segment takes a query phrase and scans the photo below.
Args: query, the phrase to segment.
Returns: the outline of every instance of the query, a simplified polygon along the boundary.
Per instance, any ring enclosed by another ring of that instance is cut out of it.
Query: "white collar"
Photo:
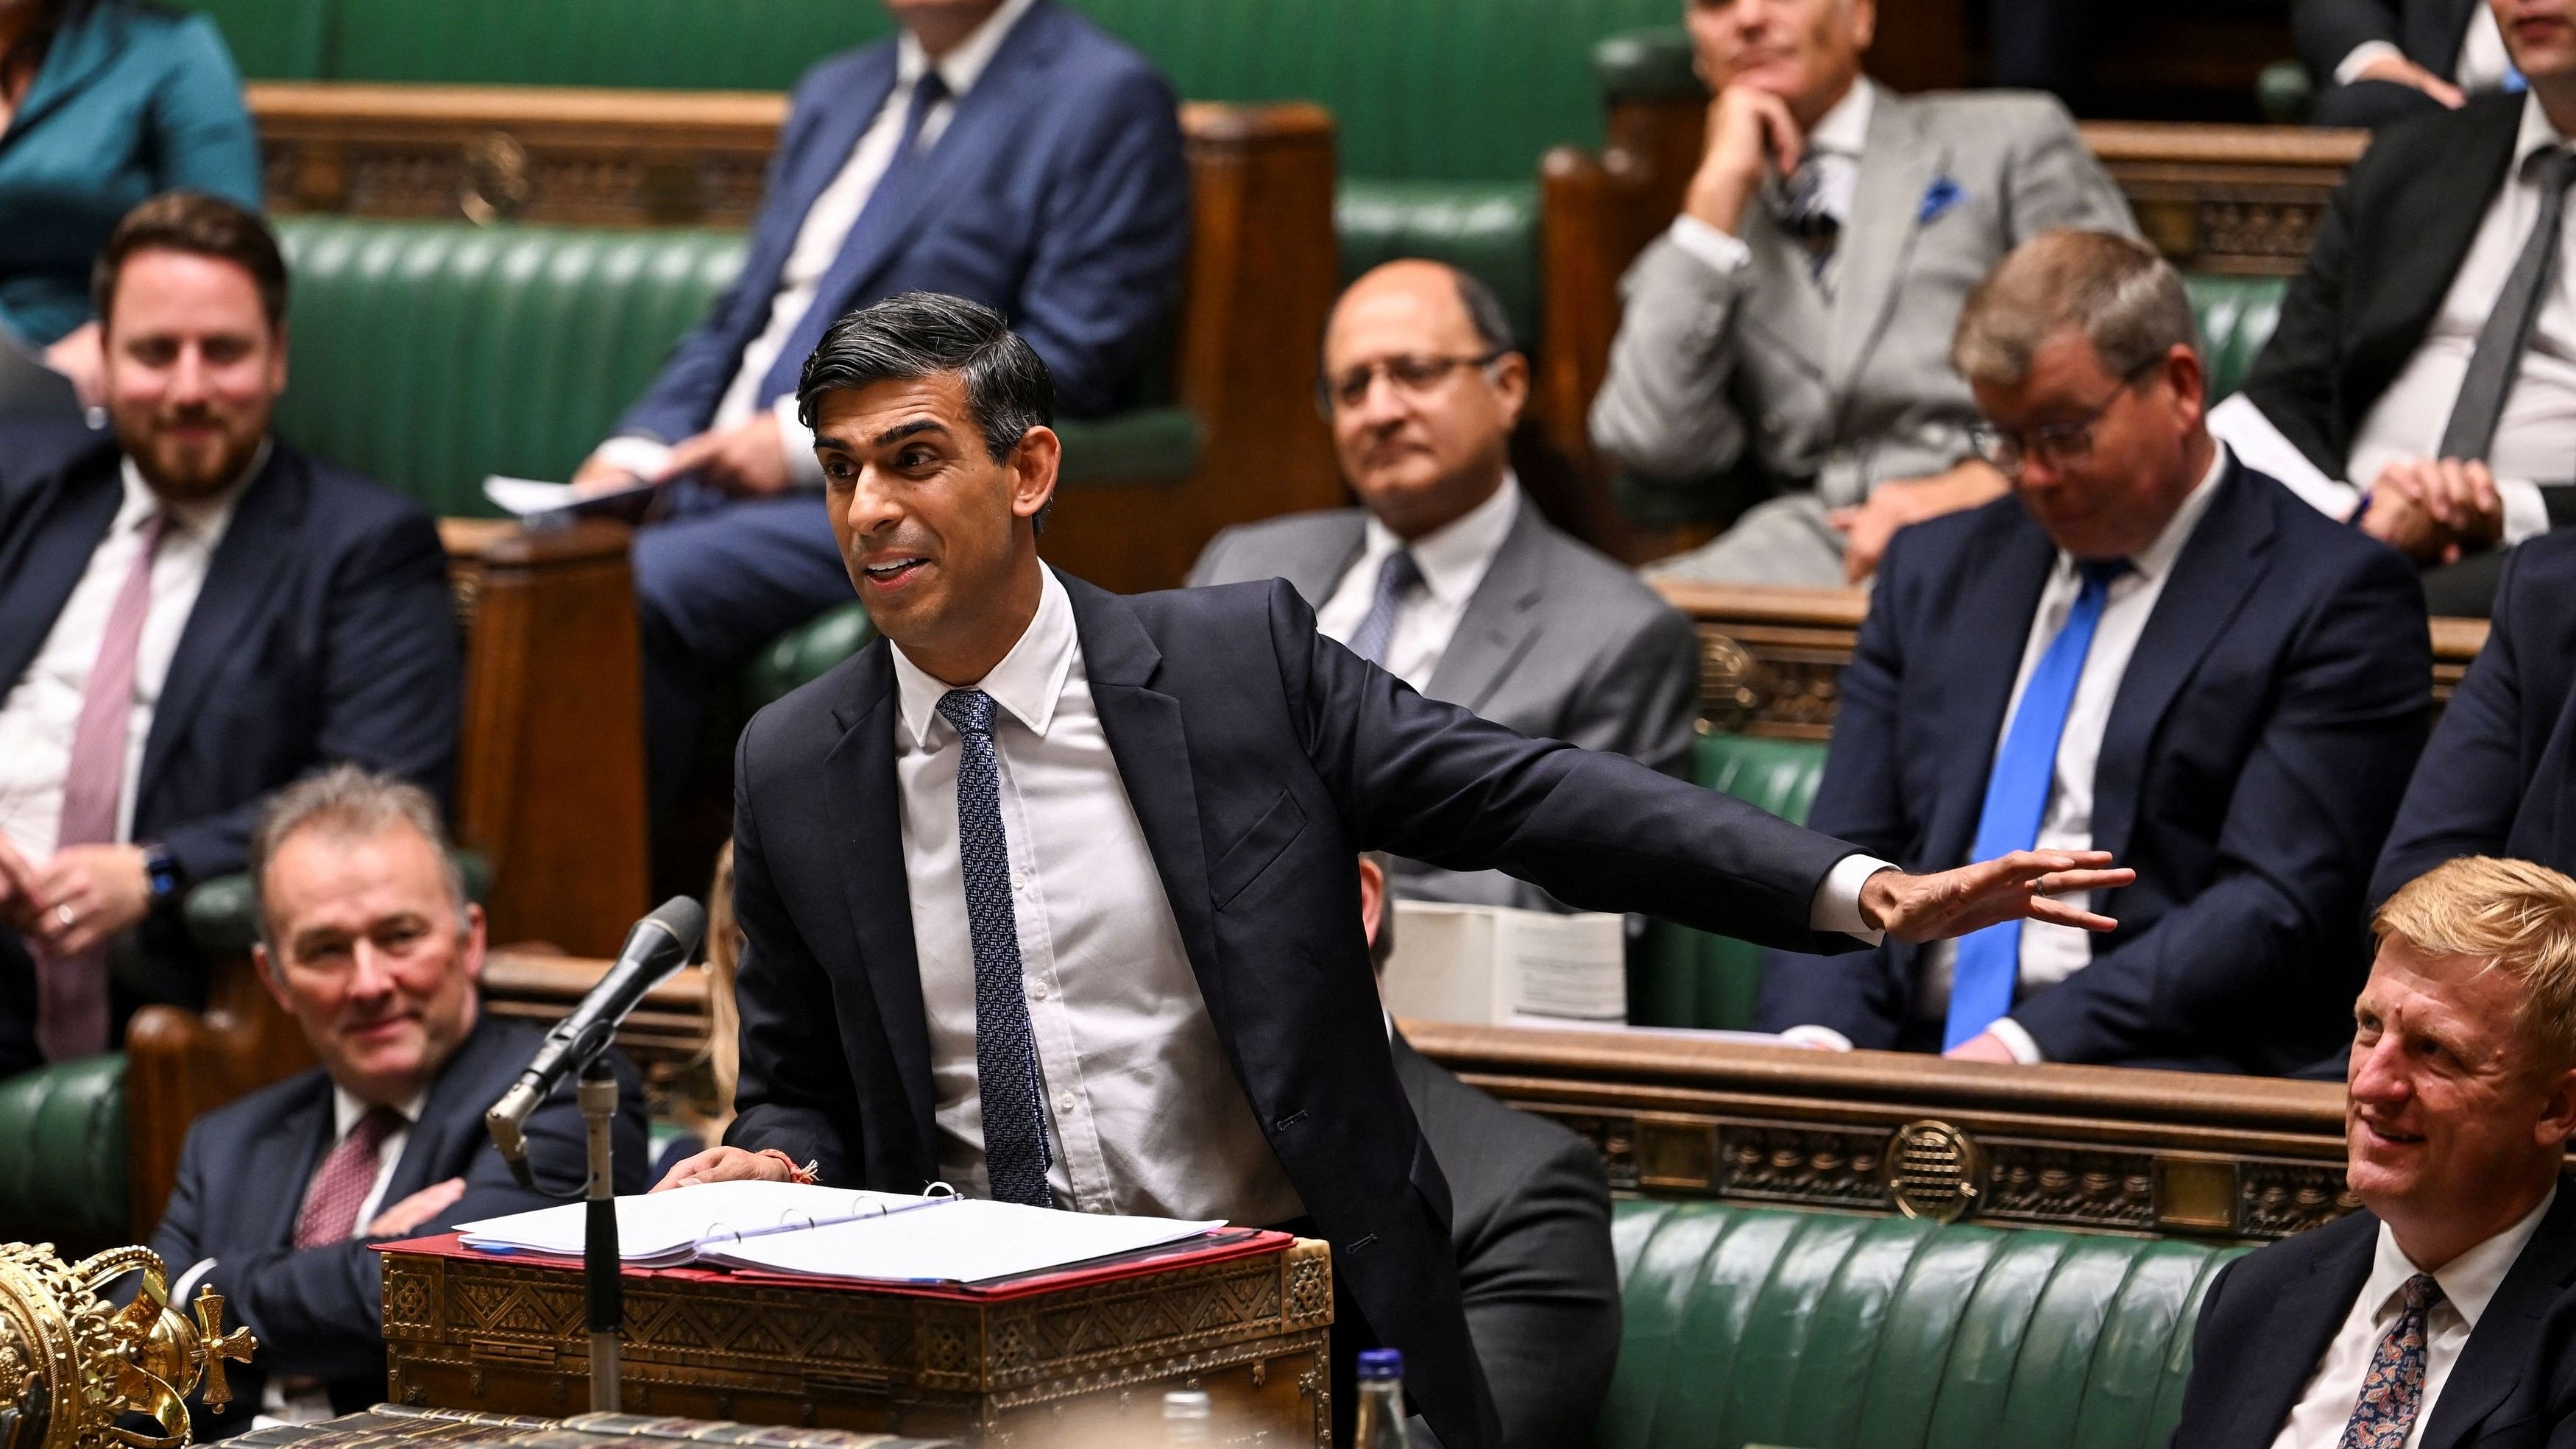
[[[1041,564],[1042,592],[1037,612],[1013,647],[983,678],[971,685],[993,698],[1001,709],[1043,737],[1078,653],[1078,634],[1067,591],[1051,569]],[[928,745],[939,702],[952,688],[915,664],[900,646],[889,644],[897,681],[901,719],[914,746]]]
[[[2516,1223],[2465,1252],[2431,1274],[2442,1290],[2443,1299],[2472,1331],[2555,1200],[2559,1189],[2555,1183],[2542,1200]],[[2375,1321],[2394,1312],[2396,1293],[2420,1270],[2396,1243],[2393,1232],[2384,1221],[2379,1226],[2372,1270],[2363,1288],[2360,1301],[2369,1305]]]
[[[335,1126],[334,1141],[345,1138],[359,1120],[375,1105],[360,1098],[335,1082],[333,1092]],[[403,1119],[402,1131],[417,1123],[425,1106],[428,1092],[425,1088],[402,1102],[391,1104]]]
[[[1407,544],[1375,517],[1368,517],[1363,559],[1382,559],[1401,549],[1409,549],[1430,592],[1444,603],[1461,604],[1473,593],[1516,522],[1522,499],[1516,476],[1508,467],[1493,495],[1463,515]]]
[[[2526,99],[2523,107],[2513,155],[2512,175],[2519,176],[2534,155],[2545,149],[2568,145],[2568,140],[2549,119],[2536,93],[2526,92]]]
[[[1866,76],[1858,76],[1842,98],[1822,116],[1807,138],[1807,145],[1812,150],[1853,157],[1863,154],[1875,103],[1875,86]]]
[[[130,453],[121,458],[120,472],[123,496],[111,530],[119,532],[136,528],[155,511],[167,511],[168,525],[207,542],[220,538],[249,482],[264,470],[272,454],[272,441],[264,437],[247,466],[235,480],[211,496],[184,500],[165,500],[151,490]]]
[[[2216,487],[2227,471],[2230,455],[2224,442],[2214,446],[2212,463],[2153,541],[2129,559],[2132,577],[2144,581],[2158,580],[2170,570],[2214,499]],[[2061,549],[2058,553],[2058,570],[2070,573],[2076,568],[2073,556]]]
[[[1034,4],[1036,0],[1009,0],[937,62],[937,69],[953,97],[961,98],[973,88],[1016,23]],[[898,81],[906,85],[917,81],[932,65],[924,49],[909,30],[901,30],[897,41]]]

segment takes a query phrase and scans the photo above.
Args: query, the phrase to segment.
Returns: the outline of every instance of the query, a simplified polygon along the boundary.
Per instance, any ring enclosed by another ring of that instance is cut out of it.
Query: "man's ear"
[[[480,982],[485,962],[487,938],[487,922],[482,906],[469,902],[465,908],[465,929],[462,944],[463,968],[469,980]]]
[[[2576,1136],[2576,1067],[2560,1070],[2547,1086],[2540,1117],[2534,1128],[2535,1139],[2540,1145],[2563,1151],[2570,1138]]]
[[[1490,375],[1504,406],[1507,431],[1517,427],[1527,403],[1530,389],[1530,368],[1526,356],[1516,350],[1504,353],[1491,364]]]
[[[291,1019],[296,1015],[295,1004],[285,989],[282,980],[282,972],[265,942],[256,942],[252,948],[255,974],[276,1003]]]
[[[1050,503],[1057,484],[1061,463],[1061,439],[1050,426],[1036,425],[1028,429],[1013,450],[1009,465],[1012,476],[1012,512],[1018,518],[1034,518]]]

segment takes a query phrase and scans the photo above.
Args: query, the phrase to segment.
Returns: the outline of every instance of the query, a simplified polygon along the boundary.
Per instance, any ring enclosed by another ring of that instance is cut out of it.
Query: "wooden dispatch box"
[[[1173,1388],[1204,1388],[1213,1399],[1219,1445],[1329,1446],[1331,1418],[1328,1343],[1334,1301],[1328,1245],[1270,1234],[1265,1248],[1247,1255],[1111,1274],[1073,1273],[1004,1293],[881,1288],[692,1269],[626,1272],[622,1388],[624,1412],[956,1439],[986,1449],[1053,1449],[1158,1442],[1162,1394]],[[388,1347],[388,1399],[395,1404],[557,1417],[588,1408],[588,1344],[578,1263],[466,1251],[450,1236],[388,1246],[382,1255],[383,1327]]]

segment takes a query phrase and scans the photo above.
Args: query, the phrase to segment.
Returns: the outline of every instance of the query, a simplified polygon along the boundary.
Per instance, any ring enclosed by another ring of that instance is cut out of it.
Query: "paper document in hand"
[[[976,1199],[958,1199],[911,1211],[707,1247],[701,1260],[754,1270],[874,1282],[970,1284],[1037,1273],[1192,1238],[1224,1225],[1221,1220],[1193,1221],[1083,1214]]]
[[[525,518],[568,512],[626,513],[639,511],[660,485],[643,481],[628,487],[585,494],[576,492],[572,485],[493,475],[484,479],[484,493],[491,502],[514,515]]]
[[[904,1211],[942,1199],[753,1180],[695,1184],[662,1192],[620,1197],[616,1200],[621,1261],[639,1267],[670,1267],[698,1260],[705,1245]],[[583,1252],[586,1203],[574,1203],[459,1225],[460,1240],[467,1247],[497,1252],[519,1251],[574,1256]]]
[[[1384,994],[1389,1011],[1398,1016],[1496,1026],[1523,1018],[1547,1018],[1587,1024],[1617,1024],[1626,1020],[1625,922],[1620,915],[1601,913],[1560,914],[1497,906],[1397,900],[1395,947],[1386,969]]]

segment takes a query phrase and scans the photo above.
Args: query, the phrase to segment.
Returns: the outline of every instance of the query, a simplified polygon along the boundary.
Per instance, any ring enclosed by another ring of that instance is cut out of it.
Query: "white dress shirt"
[[[2435,457],[2468,369],[2475,344],[2538,217],[2540,191],[2534,164],[2542,151],[2568,145],[2532,96],[2526,99],[2508,181],[2493,197],[2444,298],[2412,356],[2363,418],[2348,455],[2344,479],[2331,479],[2316,467],[2240,392],[2213,409],[2209,425],[2251,465],[2276,477],[2333,517],[2348,517],[2362,493],[2390,462]],[[2504,507],[2504,542],[2515,544],[2549,530],[2549,518],[2538,484],[2570,481],[2576,456],[2576,227],[2563,234],[2560,254],[2486,459]]]
[[[27,670],[0,702],[0,828],[23,856],[41,863],[57,849],[63,793],[80,712],[114,604],[142,546],[142,528],[153,513],[166,506],[169,518],[151,568],[150,603],[138,645],[117,839],[130,839],[139,772],[154,712],[184,628],[245,483],[264,467],[269,449],[264,443],[241,479],[212,498],[162,503],[128,458],[121,469],[123,496],[117,512]]]
[[[1828,110],[1805,140],[1819,174],[1819,203],[1839,224],[1850,224],[1861,159],[1875,102],[1875,86],[1865,77],[1860,77],[1841,100]],[[1685,212],[1676,217],[1667,234],[1682,251],[1721,271],[1731,272],[1750,262],[1750,249],[1741,239]],[[1827,262],[1819,279],[1829,293],[1839,261],[1839,252]]]
[[[2356,1408],[2367,1373],[2381,1341],[2402,1309],[2396,1295],[2421,1270],[2406,1257],[2386,1223],[2380,1224],[2371,1272],[2273,1443],[2271,1449],[2336,1449]],[[2401,1449],[2416,1449],[2433,1417],[2440,1394],[2483,1313],[2556,1198],[2555,1185],[2537,1206],[2505,1231],[2472,1248],[2433,1273],[2443,1298],[2426,1313],[2426,1360],[2419,1408]]]
[[[1150,851],[1088,689],[1070,598],[1048,569],[1037,614],[1014,648],[975,686],[994,698],[999,809],[1011,859],[1014,913],[1045,1100],[1052,1160],[1048,1182],[1058,1204],[1078,1211],[1222,1219],[1255,1226],[1303,1216],[1301,1200],[1267,1141],[1218,1041]],[[966,1194],[987,1195],[977,1083],[975,965],[961,871],[956,798],[959,735],[935,707],[949,688],[893,648],[899,703],[896,767],[910,909],[930,1038],[940,1173]]]
[[[736,373],[711,418],[709,430],[727,429],[749,420],[759,408],[757,392],[791,335],[814,302],[817,290],[894,158],[915,89],[933,63],[909,29],[897,38],[897,80],[873,122],[858,140],[841,169],[810,205],[781,273],[765,329],[744,347]],[[915,148],[923,152],[934,146],[953,118],[956,102],[972,89],[1010,32],[1036,0],[1009,0],[934,64],[951,95],[926,112]],[[798,420],[795,395],[791,389],[769,405],[779,427],[782,453],[793,481],[817,488],[825,481],[813,450],[813,433]],[[600,450],[608,461],[648,477],[669,457],[668,443],[632,434],[612,440]]]
[[[1363,553],[1316,612],[1318,631],[1345,645],[1364,621],[1373,602],[1380,569],[1389,556],[1409,546],[1424,581],[1401,600],[1381,666],[1419,691],[1427,687],[1473,596],[1516,521],[1523,500],[1516,478],[1508,469],[1493,495],[1455,520],[1407,544],[1372,515],[1366,523]]]
[[[2074,851],[2092,850],[2093,794],[2102,741],[2120,683],[2175,563],[2208,507],[2229,463],[2223,446],[2152,544],[2131,559],[2131,570],[2110,584],[2059,740],[2051,786],[2033,849]],[[1999,754],[2036,665],[2067,620],[2083,585],[2075,558],[2061,549],[2039,599],[1995,749]],[[2018,979],[2024,994],[2058,984],[2090,964],[2093,932],[2032,920],[2021,927]],[[1957,952],[1955,940],[1940,940],[1925,948],[1915,1004],[1918,1018],[1940,1022],[1946,1015]],[[2045,1059],[2027,1031],[2007,1015],[1989,1029],[2025,1064]],[[1849,1050],[1849,1039],[1829,1028],[1805,1024],[1783,1034],[1795,1041]],[[2090,908],[2090,892],[2056,898]]]
[[[2513,65],[2491,8],[2481,0],[2473,8],[2452,79],[2464,91],[2472,94],[2501,89]],[[2402,49],[2389,41],[2373,40],[2356,45],[2336,66],[2333,79],[2339,84],[2354,84],[2363,69],[2380,58],[2405,59]]]

